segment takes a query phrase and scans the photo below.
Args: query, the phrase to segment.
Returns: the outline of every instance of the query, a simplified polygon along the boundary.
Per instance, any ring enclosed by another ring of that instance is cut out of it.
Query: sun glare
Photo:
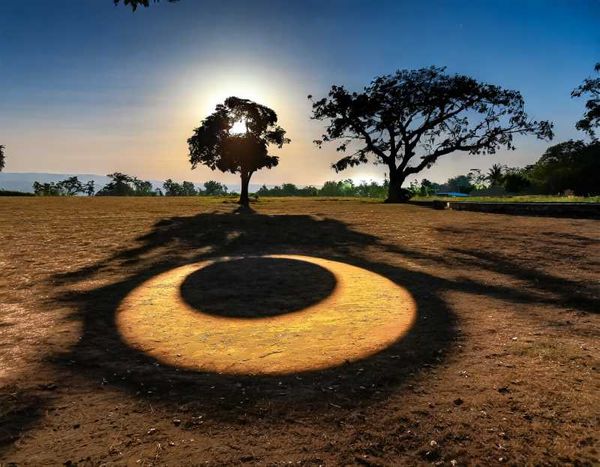
[[[235,122],[231,129],[230,130],[230,134],[236,134],[238,135],[247,133],[246,124],[245,120],[242,120]]]

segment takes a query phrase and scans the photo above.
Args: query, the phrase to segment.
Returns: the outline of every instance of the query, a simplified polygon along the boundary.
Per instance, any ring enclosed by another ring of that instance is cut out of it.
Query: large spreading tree
[[[595,131],[600,125],[600,77],[595,78],[588,78],[572,92],[572,97],[579,97],[586,96],[588,99],[585,105],[586,109],[583,118],[576,123],[576,128],[583,131],[587,132],[590,137],[594,140],[596,140],[596,135]],[[600,62],[595,65],[595,71],[600,73]]]
[[[386,202],[403,202],[409,199],[408,190],[402,189],[406,178],[432,166],[439,158],[460,151],[472,154],[492,154],[501,148],[514,149],[513,135],[534,135],[541,139],[552,139],[552,123],[545,121],[530,120],[524,110],[524,100],[519,92],[480,82],[468,76],[447,74],[445,68],[431,67],[415,70],[400,70],[393,74],[377,77],[361,92],[350,92],[342,86],[333,85],[327,97],[317,100],[309,96],[313,103],[313,119],[325,121],[327,125],[321,140],[314,141],[319,147],[326,142],[336,142],[338,151],[347,153],[332,166],[337,171],[365,163],[373,158],[375,163],[385,164],[389,171],[389,188]]]
[[[1,145],[0,145],[0,170],[1,172],[5,165],[5,156],[4,152],[5,146]]]
[[[285,130],[277,125],[277,115],[272,109],[249,100],[236,97],[228,97],[223,104],[218,104],[214,112],[203,120],[201,125],[194,130],[194,134],[188,139],[189,151],[189,158],[193,169],[200,164],[207,165],[212,171],[217,169],[223,172],[239,173],[241,178],[241,192],[239,202],[242,206],[249,206],[248,188],[250,179],[254,172],[263,168],[271,168],[277,165],[279,157],[267,154],[270,143],[280,148],[291,141],[285,137]],[[241,123],[245,131],[238,133],[232,131],[234,125]]]

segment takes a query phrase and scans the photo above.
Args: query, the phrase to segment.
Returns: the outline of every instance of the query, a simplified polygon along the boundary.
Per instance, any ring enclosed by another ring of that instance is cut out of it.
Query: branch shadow
[[[555,275],[535,265],[526,265],[516,257],[511,257],[482,247],[477,249],[453,246],[444,249],[443,254],[435,254],[425,251],[412,249],[397,245],[386,245],[387,251],[415,261],[465,272],[459,280],[450,281],[445,284],[448,289],[471,294],[486,296],[517,304],[535,304],[560,306],[584,314],[600,314],[600,288],[597,283],[579,281]],[[553,246],[564,247],[569,240],[588,246],[600,245],[600,241],[579,235],[563,235],[557,239],[554,232],[542,232],[538,234],[544,237],[552,236],[543,240],[544,254],[548,255]],[[523,285],[519,287],[481,282],[469,276],[470,271],[488,272],[515,280]],[[460,228],[452,227],[436,228],[441,237],[463,238],[465,232]],[[510,236],[494,236],[506,246],[514,245],[514,239]],[[477,236],[491,235],[489,231],[482,229],[475,231],[470,226],[470,233]],[[596,267],[598,263],[587,257],[590,268]],[[456,245],[462,244],[457,240]],[[575,252],[571,253],[576,258]]]

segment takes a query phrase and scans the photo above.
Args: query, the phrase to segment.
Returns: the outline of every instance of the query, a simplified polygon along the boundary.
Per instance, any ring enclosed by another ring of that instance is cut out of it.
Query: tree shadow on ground
[[[303,215],[265,215],[234,212],[201,214],[191,217],[175,217],[157,222],[151,231],[138,239],[139,244],[90,267],[60,275],[54,279],[66,287],[96,278],[112,279],[109,284],[91,290],[63,293],[59,299],[70,304],[75,310],[72,317],[84,324],[81,338],[68,354],[59,356],[55,361],[79,372],[84,371],[96,380],[102,379],[138,396],[181,406],[199,404],[206,415],[225,419],[268,403],[271,411],[277,406],[283,411],[313,411],[316,407],[343,406],[353,407],[383,398],[421,367],[439,363],[450,349],[456,336],[455,317],[441,296],[448,287],[447,281],[428,274],[369,260],[365,252],[367,247],[384,248],[376,237],[350,229],[340,221]],[[150,356],[132,348],[122,339],[115,322],[115,313],[122,300],[135,288],[153,276],[185,264],[222,256],[266,255],[289,254],[313,256],[347,263],[378,273],[408,290],[417,303],[417,319],[409,333],[388,348],[368,358],[325,370],[273,376],[227,375],[192,371],[163,365]]]
[[[448,248],[440,255],[396,245],[383,244],[377,237],[353,230],[338,220],[301,215],[265,215],[236,211],[231,213],[210,213],[187,217],[175,217],[157,222],[151,231],[138,239],[138,244],[90,267],[60,275],[54,279],[67,286],[97,278],[111,281],[107,284],[88,291],[63,294],[60,299],[74,306],[73,318],[84,324],[81,338],[68,354],[57,357],[56,362],[84,372],[96,380],[103,379],[139,397],[180,407],[191,404],[207,416],[222,419],[235,419],[242,413],[262,410],[267,404],[271,413],[278,411],[282,414],[326,410],[331,406],[352,408],[385,398],[421,370],[444,361],[459,336],[455,315],[444,299],[444,293],[452,291],[491,297],[514,303],[556,304],[557,298],[581,311],[592,312],[596,304],[588,295],[574,296],[574,285],[543,272],[536,272],[490,252]],[[131,291],[151,277],[181,265],[222,256],[254,256],[268,254],[292,254],[319,257],[348,263],[378,273],[408,290],[417,303],[417,320],[409,333],[388,348],[370,357],[330,369],[275,376],[228,375],[191,371],[161,364],[150,356],[134,349],[122,340],[115,323],[115,313],[120,303]],[[452,279],[407,266],[411,259],[431,264],[433,272],[442,269],[485,270],[527,282],[528,286],[521,288],[481,281],[466,274]],[[384,257],[385,261],[372,260]]]

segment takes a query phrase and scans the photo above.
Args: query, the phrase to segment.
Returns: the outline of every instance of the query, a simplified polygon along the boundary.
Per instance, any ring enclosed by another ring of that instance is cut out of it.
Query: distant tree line
[[[588,142],[571,140],[549,147],[536,163],[522,168],[495,164],[486,172],[476,169],[450,178],[444,183],[436,183],[424,178],[420,181],[413,180],[407,188],[410,196],[432,196],[439,192],[455,192],[469,194],[476,192],[483,194],[557,194],[572,193],[579,196],[591,196],[600,195],[600,141],[595,140]],[[74,176],[58,182],[46,183],[34,182],[33,187],[36,196],[72,196],[76,195],[99,196],[216,196],[233,195],[224,184],[211,180],[204,183],[202,189],[190,181],[176,182],[168,178],[160,188],[153,188],[152,183],[126,174],[116,172],[107,176],[112,180],[96,193],[93,180],[83,183]],[[350,179],[326,182],[320,187],[311,185],[300,187],[292,183],[269,187],[264,185],[254,193],[260,197],[359,197],[383,199],[388,195],[389,183],[387,177],[381,184],[373,181],[356,184]]]
[[[339,181],[327,181],[321,188],[311,185],[303,187],[299,187],[291,183],[287,183],[269,188],[264,185],[255,193],[259,196],[279,196],[283,197],[290,196],[308,197],[312,196],[329,197],[354,197],[383,198],[387,195],[388,183],[387,178],[381,185],[374,181],[368,182],[362,182],[357,185],[350,179]]]
[[[116,172],[107,176],[112,180],[96,193],[96,196],[157,196],[158,192],[153,187],[152,182],[141,180],[136,177],[118,172]]]
[[[600,141],[587,142],[570,140],[550,147],[546,151],[536,163],[522,168],[495,164],[485,173],[473,168],[469,173],[450,178],[445,184],[438,184],[425,179],[420,182],[413,181],[409,186],[409,190],[413,196],[430,196],[438,192],[457,192],[467,194],[478,192],[482,194],[542,194],[553,195],[571,193],[578,196],[600,196]]]
[[[208,181],[203,184],[204,189],[197,188],[193,182],[184,181],[180,184],[169,179],[163,183],[164,193],[165,196],[223,196],[228,194],[228,189],[225,185],[215,181]]]
[[[80,194],[84,194],[90,196],[94,194],[95,191],[93,179],[83,184],[76,176],[74,176],[58,182],[42,183],[35,181],[33,185],[34,194],[38,196],[72,196]]]
[[[228,195],[228,187],[216,181],[208,181],[203,184],[204,189],[196,188],[193,182],[185,181],[180,184],[169,179],[163,183],[164,192],[159,188],[155,189],[150,181],[145,181],[133,176],[118,172],[106,175],[111,179],[106,185],[96,192],[93,179],[83,184],[75,175],[59,182],[41,183],[37,181],[33,183],[34,194],[38,196],[73,196],[77,195],[98,196],[220,196]]]

